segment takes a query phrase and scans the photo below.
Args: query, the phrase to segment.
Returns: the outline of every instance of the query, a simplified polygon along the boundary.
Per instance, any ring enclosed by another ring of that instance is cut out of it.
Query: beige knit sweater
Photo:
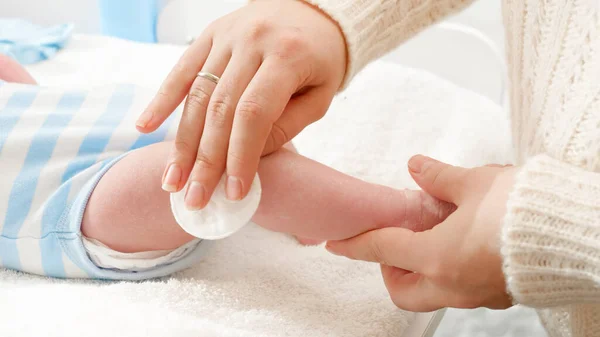
[[[550,336],[600,336],[600,17],[599,0],[505,0],[503,8],[511,89],[511,109],[513,140],[521,170],[510,198],[502,235],[502,252],[508,289],[515,302],[537,308]],[[346,38],[349,58],[346,83],[367,64],[446,15],[466,7],[472,1],[462,0],[304,0],[320,8],[338,22]]]

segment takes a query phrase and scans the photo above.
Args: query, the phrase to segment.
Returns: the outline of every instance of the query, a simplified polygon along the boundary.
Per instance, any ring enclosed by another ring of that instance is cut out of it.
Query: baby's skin
[[[260,205],[252,221],[270,230],[292,234],[305,244],[312,244],[327,240],[338,240],[352,237],[376,228],[399,226],[416,230],[428,228],[444,219],[453,209],[453,205],[442,203],[420,191],[398,190],[379,185],[367,183],[339,172],[287,149],[282,149],[261,159],[258,172],[260,176],[263,190]],[[193,239],[176,222],[170,209],[169,193],[161,189],[161,177],[171,144],[166,142],[152,145],[133,152],[120,161],[104,175],[92,195],[84,215],[82,231],[84,235],[98,240],[115,250],[125,252],[174,249]]]
[[[27,84],[36,84],[36,82],[32,76],[18,63],[14,60],[4,55],[0,54],[0,80],[8,82]]]
[[[383,227],[398,226],[418,231],[438,223],[454,210],[454,205],[441,202],[421,191],[399,190],[365,182],[342,173],[296,153],[289,143],[285,148],[263,158],[260,163],[258,172],[260,176],[263,190],[260,205],[252,220],[267,229],[295,235],[302,244],[316,244],[325,240],[340,240],[350,238],[365,232]],[[115,164],[102,178],[93,192],[87,206],[82,223],[82,232],[86,237],[94,239],[117,251],[128,253],[146,251],[175,249],[194,239],[177,224],[170,209],[169,193],[161,189],[161,178],[172,144],[163,141],[134,151]],[[0,79],[10,82],[35,84],[35,80],[17,63],[8,58],[0,56]]]

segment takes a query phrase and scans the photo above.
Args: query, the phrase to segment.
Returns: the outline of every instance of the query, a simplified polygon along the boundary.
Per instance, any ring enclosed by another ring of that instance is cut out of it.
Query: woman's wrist
[[[343,30],[339,23],[331,16],[326,12],[319,7],[312,3],[308,1],[300,0],[296,0],[302,2],[308,6],[312,8],[321,15],[328,19],[337,29],[339,35],[342,40],[344,44],[345,50],[343,62],[345,71],[343,78],[340,84],[340,89],[343,89],[345,86],[349,72],[349,53],[347,40]]]

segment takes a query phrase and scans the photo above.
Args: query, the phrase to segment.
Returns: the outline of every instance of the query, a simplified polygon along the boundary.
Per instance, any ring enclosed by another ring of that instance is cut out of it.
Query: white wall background
[[[447,21],[463,23],[471,26],[479,30],[489,37],[504,51],[504,31],[502,23],[501,0],[477,0],[471,7],[454,17],[451,18]]]
[[[499,103],[505,102],[503,86],[507,85],[502,80],[504,76],[502,69],[504,43],[501,19],[501,1],[479,0],[466,10],[446,21],[465,24],[475,28],[491,39],[500,51],[500,57],[491,52],[481,41],[465,35],[442,32],[433,29],[399,48],[386,57],[387,60],[401,63],[411,67],[425,69],[456,84],[486,96]],[[98,0],[0,0],[0,17],[22,17],[39,24],[48,25],[69,22],[75,24],[77,33],[101,34],[101,27]],[[173,1],[162,18],[169,17],[159,23],[159,41],[171,43],[184,43],[199,33],[212,19],[224,14],[236,7],[244,4],[247,0],[157,0],[163,3]],[[125,0],[129,1],[145,1],[143,0]]]
[[[82,33],[100,33],[100,27],[97,0],[54,0],[50,1],[42,0],[2,0],[0,4],[0,17],[17,17],[26,18],[34,22],[45,25],[69,22],[76,24],[76,31]],[[450,20],[469,24],[485,33],[500,45],[503,45],[500,8],[500,0],[478,0],[472,7]],[[246,2],[243,0],[195,0],[215,6],[220,2]]]
[[[96,0],[54,0],[50,1],[40,0],[4,0],[0,2],[0,17],[15,17],[24,18],[36,23],[46,25],[65,23],[75,23],[77,32],[88,33],[100,33],[100,27],[99,10]]]

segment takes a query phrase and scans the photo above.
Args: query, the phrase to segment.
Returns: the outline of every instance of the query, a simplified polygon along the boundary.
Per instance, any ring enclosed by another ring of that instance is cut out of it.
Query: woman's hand
[[[240,200],[246,195],[256,172],[261,155],[271,153],[293,138],[306,126],[322,117],[328,108],[335,93],[341,85],[346,70],[346,50],[343,36],[336,23],[317,9],[301,1],[262,0],[254,2],[212,23],[183,55],[164,82],[156,96],[136,123],[140,132],[151,132],[157,129],[176,108],[187,95],[187,99],[174,146],[163,177],[163,189],[172,192],[181,190],[189,179],[186,201],[188,208],[199,209],[206,205],[225,169],[227,174],[226,191],[229,200]],[[210,73],[220,78],[217,85],[209,79],[197,76],[200,71]]]
[[[458,209],[437,226],[423,232],[414,232],[400,228],[387,228],[372,231],[344,241],[328,242],[327,249],[333,253],[355,259],[377,262],[381,264],[383,278],[393,301],[400,308],[412,311],[431,311],[445,307],[471,308],[486,307],[497,309],[511,307],[511,299],[507,293],[500,252],[500,232],[508,198],[516,171],[515,167],[490,166],[468,169],[451,166],[423,156],[415,156],[409,162],[409,170],[414,180],[427,192],[437,198],[457,205]]]

